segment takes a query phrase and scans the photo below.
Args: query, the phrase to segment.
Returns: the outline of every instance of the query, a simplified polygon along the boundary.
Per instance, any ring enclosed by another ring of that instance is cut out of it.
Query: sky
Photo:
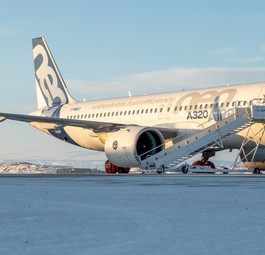
[[[1,2],[0,17],[0,112],[27,113],[37,109],[31,40],[36,37],[45,36],[56,62],[73,97],[79,100],[127,96],[129,91],[134,95],[186,89],[265,81],[265,2],[261,0],[242,1],[192,0],[179,1],[167,0],[160,1],[152,0],[137,0],[61,1],[9,1]],[[29,160],[33,159],[54,160],[92,160],[105,159],[104,154],[87,150],[70,145],[44,134],[24,123],[5,121],[0,124],[0,160]]]

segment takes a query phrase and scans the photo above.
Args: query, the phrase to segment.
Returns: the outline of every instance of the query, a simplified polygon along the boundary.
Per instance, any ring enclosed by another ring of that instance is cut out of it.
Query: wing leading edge
[[[6,119],[30,123],[43,123],[52,124],[55,126],[53,127],[60,126],[67,126],[78,127],[82,128],[91,129],[95,132],[109,132],[124,128],[128,126],[139,126],[135,124],[127,124],[107,122],[102,122],[83,120],[72,119],[60,118],[40,116],[23,114],[3,113],[0,112],[0,122],[6,120]],[[174,129],[159,127],[152,127],[158,130],[163,134],[167,136],[175,136],[178,130]]]
[[[98,130],[106,128],[115,128],[125,126],[122,124],[118,124],[105,122],[101,122],[82,120],[71,119],[61,118],[49,117],[21,114],[5,113],[1,113],[0,111],[0,121],[3,121],[7,119],[12,120],[30,123],[34,122],[41,123],[46,123],[63,126],[69,126],[85,128]]]

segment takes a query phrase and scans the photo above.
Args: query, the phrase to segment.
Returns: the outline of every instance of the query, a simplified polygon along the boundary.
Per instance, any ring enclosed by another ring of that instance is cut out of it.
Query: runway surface
[[[136,175],[94,176],[50,175],[0,176],[0,254],[175,254],[265,254],[265,175],[183,175]]]

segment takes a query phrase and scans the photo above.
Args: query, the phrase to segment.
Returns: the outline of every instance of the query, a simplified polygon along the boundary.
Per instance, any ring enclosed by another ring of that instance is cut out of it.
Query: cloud
[[[242,63],[246,64],[247,62],[247,64],[256,63],[264,60],[264,57],[260,56],[252,56],[254,57],[242,58],[243,59],[237,58],[230,58],[229,57],[228,62],[233,63],[239,63],[243,64]]]
[[[211,51],[210,53],[221,58],[228,63],[254,63],[259,62],[264,60],[264,57],[259,55],[255,55],[257,56],[243,58],[237,57],[237,54],[239,51],[240,50],[233,46],[230,47],[222,48]],[[258,54],[265,52],[265,45],[262,45],[258,50]]]
[[[185,89],[200,88],[225,85],[265,81],[265,68],[225,68],[221,67],[197,68],[189,68],[175,67],[169,69],[138,73],[128,75],[105,81],[66,80],[71,92],[79,97],[87,96],[86,99],[105,98],[114,97],[127,96],[129,90],[134,95],[142,94],[149,93],[147,94],[169,91],[173,91]]]

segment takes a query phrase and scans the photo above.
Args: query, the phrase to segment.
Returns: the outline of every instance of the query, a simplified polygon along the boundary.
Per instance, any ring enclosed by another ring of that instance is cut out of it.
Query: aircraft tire
[[[254,168],[253,173],[254,174],[261,174],[261,172],[259,168]]]

